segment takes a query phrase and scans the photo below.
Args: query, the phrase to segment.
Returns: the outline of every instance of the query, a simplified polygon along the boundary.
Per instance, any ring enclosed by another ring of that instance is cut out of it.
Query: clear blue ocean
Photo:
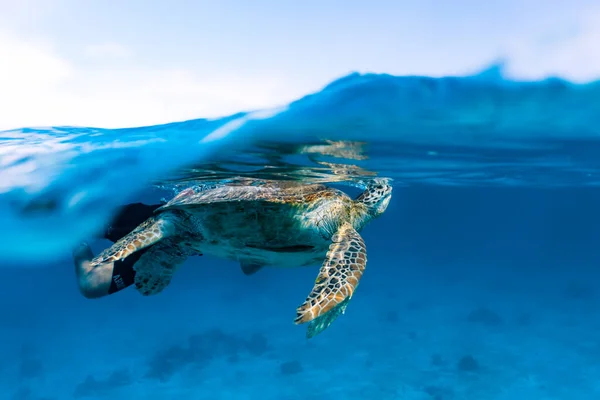
[[[156,126],[115,129],[88,127],[29,127],[0,133],[0,400],[118,399],[263,400],[592,400],[600,397],[600,82],[576,84],[556,79],[524,82],[505,79],[499,66],[473,76],[440,78],[353,74],[333,82],[320,91],[274,109],[245,111],[218,119],[199,119]],[[347,311],[326,332],[308,340],[303,326],[294,325],[295,310],[313,285],[319,266],[290,269],[267,268],[247,277],[236,263],[206,256],[189,258],[162,293],[144,298],[133,288],[96,300],[85,299],[78,291],[71,251],[80,241],[88,241],[96,254],[111,243],[93,237],[125,203],[167,201],[185,187],[209,185],[240,176],[322,182],[356,195],[363,184],[375,176],[391,178],[395,190],[386,214],[370,222],[362,232],[369,253],[366,271]]]

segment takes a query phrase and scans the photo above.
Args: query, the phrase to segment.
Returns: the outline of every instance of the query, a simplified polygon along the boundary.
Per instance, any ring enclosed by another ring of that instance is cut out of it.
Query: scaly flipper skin
[[[161,292],[170,284],[172,277],[177,270],[192,253],[182,249],[176,244],[174,239],[168,238],[159,243],[155,244],[148,253],[142,256],[138,262],[134,266],[136,273],[134,283],[138,292],[145,296],[155,295]]]
[[[122,238],[110,247],[105,250],[91,261],[91,265],[93,266],[116,261],[124,259],[135,252],[152,245],[158,242],[165,237],[170,235],[174,229],[173,225],[168,218],[164,218],[164,215],[157,217],[151,217],[141,224],[130,233]]]
[[[338,304],[326,313],[312,320],[308,325],[306,333],[306,337],[309,339],[317,335],[322,332],[330,326],[337,317],[345,313],[346,308],[350,300],[350,297],[348,297],[344,300]]]
[[[348,223],[341,226],[333,237],[325,260],[320,270],[313,289],[305,301],[297,310],[296,324],[311,322],[306,336],[312,337],[326,329],[338,316],[344,312],[349,301],[357,287],[365,269],[367,260],[366,253],[366,247],[364,241],[357,231]]]

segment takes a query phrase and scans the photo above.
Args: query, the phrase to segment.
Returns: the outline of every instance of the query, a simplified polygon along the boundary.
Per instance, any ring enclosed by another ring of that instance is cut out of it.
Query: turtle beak
[[[385,212],[390,202],[391,198],[391,192],[390,195],[386,196],[382,201],[379,206],[377,210],[379,215]]]

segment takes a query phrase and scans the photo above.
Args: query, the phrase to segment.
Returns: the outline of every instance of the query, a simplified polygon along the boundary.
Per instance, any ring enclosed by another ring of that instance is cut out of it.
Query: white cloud
[[[136,126],[170,122],[187,119],[221,116],[240,111],[265,108],[286,103],[304,94],[306,88],[297,88],[276,76],[269,75],[259,76],[245,74],[243,70],[236,74],[225,72],[203,76],[186,69],[162,68],[131,62],[110,62],[124,54],[124,48],[118,45],[95,47],[95,55],[103,53],[107,61],[81,67],[61,56],[45,41],[20,38],[0,33],[0,130],[29,126],[74,125],[105,127],[119,127]]]
[[[509,49],[508,70],[511,76],[535,79],[544,78],[550,76],[560,76],[574,81],[583,82],[600,79],[600,52],[596,49],[600,48],[600,10],[589,9],[580,11],[578,19],[565,21],[564,25],[551,27],[548,31],[533,40],[523,40],[516,37],[513,44]],[[551,39],[547,37],[553,33],[562,31],[562,37]]]
[[[43,89],[56,84],[68,77],[72,72],[69,64],[55,55],[49,43],[39,40],[21,40],[17,41],[10,37],[0,35],[0,80],[0,92],[3,96],[22,97],[18,92]]]
[[[96,58],[102,58],[106,57],[113,58],[121,58],[130,57],[131,53],[128,48],[117,43],[102,43],[88,46],[85,50],[87,55]]]

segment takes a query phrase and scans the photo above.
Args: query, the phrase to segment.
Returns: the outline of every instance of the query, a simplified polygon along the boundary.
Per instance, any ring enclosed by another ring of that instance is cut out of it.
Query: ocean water
[[[111,130],[91,127],[32,127],[0,132],[0,322],[0,398],[12,400],[99,399],[315,400],[319,399],[528,400],[587,400],[600,398],[600,272],[600,83],[575,84],[558,79],[524,82],[505,79],[499,66],[472,76],[439,78],[352,74],[290,104],[209,120],[201,119],[154,126]],[[295,309],[310,291],[319,266],[291,269],[268,268],[246,277],[235,263],[205,256],[190,258],[160,295],[144,298],[131,288],[101,299],[87,300],[78,292],[70,249],[84,239],[96,253],[111,243],[93,237],[120,207],[131,202],[162,202],[189,185],[210,185],[239,176],[324,182],[356,195],[367,181],[376,176],[391,178],[395,190],[387,212],[362,230],[368,251],[368,267],[346,312],[328,330],[308,341],[304,326],[294,326]]]

